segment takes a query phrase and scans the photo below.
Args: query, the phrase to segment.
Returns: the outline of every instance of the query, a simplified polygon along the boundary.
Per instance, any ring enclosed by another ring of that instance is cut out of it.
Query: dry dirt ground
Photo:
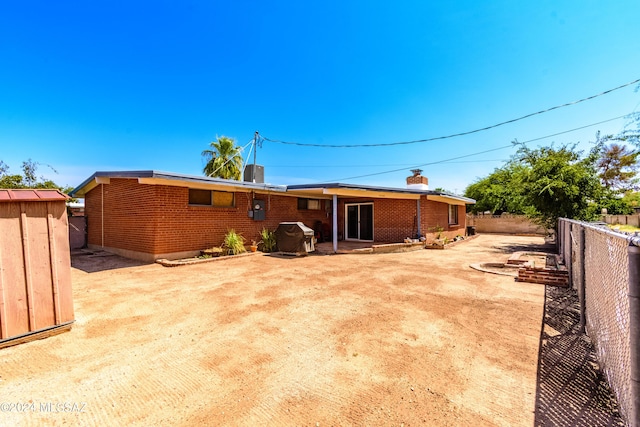
[[[541,285],[514,282],[513,277],[484,273],[468,268],[471,263],[506,261],[512,251],[533,250],[544,243],[542,238],[486,235],[445,250],[426,250],[394,254],[359,254],[286,258],[260,254],[174,268],[153,264],[141,265],[115,257],[74,257],[72,274],[76,321],[71,332],[0,350],[0,425],[106,425],[351,426],[475,425],[530,426],[534,424],[537,364],[545,288]]]

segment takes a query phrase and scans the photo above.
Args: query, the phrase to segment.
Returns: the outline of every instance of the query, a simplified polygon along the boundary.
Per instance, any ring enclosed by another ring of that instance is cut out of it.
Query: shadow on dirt
[[[554,243],[543,243],[537,244],[533,243],[524,245],[516,244],[500,246],[497,245],[490,247],[504,253],[512,254],[516,252],[535,252],[556,253],[557,251]]]
[[[151,263],[126,258],[104,251],[75,250],[71,252],[71,265],[72,267],[89,273],[144,265],[147,265]]]
[[[545,310],[541,335],[538,363],[535,421],[535,426],[626,426],[620,415],[616,399],[610,390],[603,373],[599,368],[591,340],[580,329],[579,301],[576,290],[546,286]]]

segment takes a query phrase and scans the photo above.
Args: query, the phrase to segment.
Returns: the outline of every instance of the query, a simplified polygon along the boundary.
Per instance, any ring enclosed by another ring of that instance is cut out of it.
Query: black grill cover
[[[314,230],[306,226],[301,222],[281,222],[275,232],[276,244],[279,251],[297,253],[305,252],[306,253],[311,246],[311,241],[314,237]]]

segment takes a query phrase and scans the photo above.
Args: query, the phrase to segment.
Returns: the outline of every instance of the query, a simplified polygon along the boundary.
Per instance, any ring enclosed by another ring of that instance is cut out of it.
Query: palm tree
[[[235,145],[234,139],[222,136],[215,141],[210,142],[211,149],[202,151],[202,155],[207,162],[203,169],[203,173],[207,176],[228,179],[240,180],[242,171],[243,160],[241,154],[241,148]]]

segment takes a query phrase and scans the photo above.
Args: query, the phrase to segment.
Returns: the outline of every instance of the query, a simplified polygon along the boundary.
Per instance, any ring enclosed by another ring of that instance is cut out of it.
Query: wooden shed
[[[70,329],[74,319],[71,280],[70,256],[66,207],[67,196],[57,190],[0,190],[0,348],[43,337]]]

